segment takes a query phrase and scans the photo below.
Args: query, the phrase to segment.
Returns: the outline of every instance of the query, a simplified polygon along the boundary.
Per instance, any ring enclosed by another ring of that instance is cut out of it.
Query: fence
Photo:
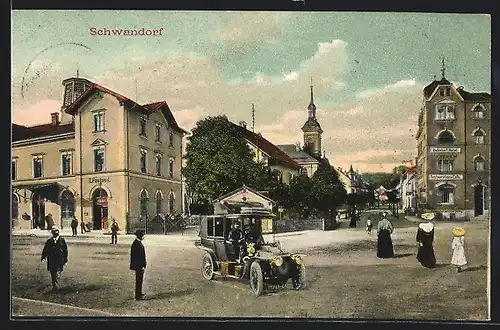
[[[312,219],[296,220],[290,219],[292,220],[275,220],[275,227],[276,233],[280,233],[297,231],[310,230],[325,230],[325,223],[324,219]]]

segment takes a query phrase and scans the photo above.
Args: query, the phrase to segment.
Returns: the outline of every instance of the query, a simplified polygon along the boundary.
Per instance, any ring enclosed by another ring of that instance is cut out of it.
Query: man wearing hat
[[[145,295],[142,291],[142,288],[144,273],[146,266],[146,258],[145,249],[142,243],[144,236],[144,230],[136,230],[135,234],[136,238],[131,246],[130,269],[135,271],[135,300],[143,300]]]
[[[47,269],[51,275],[53,290],[58,290],[58,281],[61,273],[68,260],[68,251],[65,239],[59,236],[59,228],[56,226],[52,226],[51,231],[53,237],[49,238],[46,242],[42,252],[41,259],[41,263],[47,258]]]

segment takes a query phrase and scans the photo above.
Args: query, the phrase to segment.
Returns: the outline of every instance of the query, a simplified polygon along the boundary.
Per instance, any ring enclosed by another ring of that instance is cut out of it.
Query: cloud
[[[142,103],[166,100],[180,125],[187,130],[193,128],[197,120],[211,115],[226,114],[230,120],[237,123],[242,120],[252,123],[252,103],[255,104],[255,129],[274,144],[291,144],[303,140],[301,128],[307,118],[307,106],[309,102],[309,88],[311,75],[313,80],[318,119],[323,129],[323,148],[334,165],[347,168],[352,162],[363,171],[376,168],[382,164],[394,164],[395,160],[385,154],[388,160],[375,158],[374,150],[388,150],[405,153],[415,147],[415,140],[411,137],[421,100],[421,86],[412,80],[402,80],[377,89],[370,89],[361,93],[362,97],[355,98],[335,106],[318,103],[322,96],[334,96],[338,89],[344,87],[343,76],[348,68],[347,43],[341,40],[331,40],[318,44],[316,52],[285,73],[273,76],[257,73],[249,80],[240,79],[226,82],[212,59],[196,53],[180,53],[167,55],[160,60],[148,63],[141,59],[135,59],[126,64],[124,69],[109,70],[89,79]],[[74,74],[63,68],[59,71],[47,73],[32,90],[29,98],[21,99],[14,83],[13,98],[14,121],[23,124],[32,124],[36,121],[48,122],[50,113],[59,109],[62,96],[61,80]],[[403,159],[411,156],[405,154]],[[36,116],[29,115],[36,112]]]
[[[228,46],[228,48],[242,48],[251,47],[251,45],[258,46],[262,44],[271,44],[276,43],[280,35],[282,23],[286,22],[289,15],[288,13],[252,12],[232,12],[228,21],[210,35],[212,39],[218,41],[224,41]]]

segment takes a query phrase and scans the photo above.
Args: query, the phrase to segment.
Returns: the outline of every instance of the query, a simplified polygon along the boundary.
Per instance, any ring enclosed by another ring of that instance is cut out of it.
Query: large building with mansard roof
[[[116,219],[122,231],[131,232],[138,228],[145,228],[148,220],[159,214],[178,214],[182,209],[181,168],[183,137],[187,132],[179,127],[166,101],[140,105],[127,97],[80,77],[74,77],[64,80],[63,104],[59,113],[52,113],[48,124],[28,127],[12,124],[12,227],[24,229],[34,228],[41,218],[51,214],[55,224],[64,228],[69,227],[73,216],[89,224],[95,230],[106,229],[112,217]]]
[[[474,93],[468,92],[462,87],[457,88],[445,78],[444,63],[441,80],[435,80],[423,89],[423,107],[420,112],[418,121],[417,144],[418,196],[420,207],[440,211],[446,214],[453,213],[457,216],[487,216],[489,208],[490,174],[491,154],[490,150],[491,126],[491,95],[487,93]]]

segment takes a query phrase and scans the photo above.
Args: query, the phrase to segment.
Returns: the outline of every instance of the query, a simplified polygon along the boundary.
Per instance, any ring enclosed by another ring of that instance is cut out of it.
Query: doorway
[[[108,204],[107,199],[108,196],[105,190],[101,188],[99,188],[94,191],[92,200],[93,202],[93,230],[107,229],[108,208]]]
[[[477,216],[483,215],[484,211],[484,185],[480,184],[479,184],[475,186],[474,193],[474,215]]]
[[[33,194],[32,203],[32,228],[45,228],[45,201],[39,194],[35,193]]]

